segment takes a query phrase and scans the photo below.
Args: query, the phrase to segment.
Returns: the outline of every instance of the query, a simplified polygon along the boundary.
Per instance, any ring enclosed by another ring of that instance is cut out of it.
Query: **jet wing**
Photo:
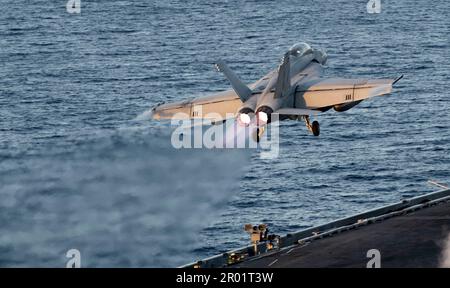
[[[392,91],[392,85],[400,79],[354,79],[332,78],[324,79],[318,78],[313,80],[301,83],[296,87],[295,107],[302,108],[318,109],[318,108],[351,102],[360,101],[372,97],[387,94]]]
[[[232,89],[224,92],[219,93],[208,96],[189,99],[172,103],[158,105],[152,109],[152,117],[155,119],[207,119],[214,122],[217,121],[225,120],[234,116],[243,103],[238,95]]]
[[[273,71],[269,73],[257,81],[247,86],[234,74],[223,61],[218,61],[216,67],[219,71],[223,72],[232,85],[233,89],[208,96],[195,98],[190,99],[167,104],[163,103],[158,105],[152,109],[152,115],[153,119],[208,119],[214,122],[225,120],[234,117],[238,110],[243,104],[247,100],[254,95],[261,94],[261,92],[270,80],[273,75]]]

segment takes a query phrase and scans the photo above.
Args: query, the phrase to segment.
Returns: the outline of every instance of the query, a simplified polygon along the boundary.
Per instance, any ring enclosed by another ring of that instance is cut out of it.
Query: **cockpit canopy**
[[[312,53],[312,49],[309,44],[302,42],[300,43],[295,44],[289,49],[290,55],[291,55],[295,57],[300,57],[306,54]]]

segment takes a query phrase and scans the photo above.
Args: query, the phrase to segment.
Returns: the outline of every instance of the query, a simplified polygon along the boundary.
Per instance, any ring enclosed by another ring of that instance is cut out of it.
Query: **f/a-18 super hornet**
[[[375,96],[386,94],[392,92],[392,87],[402,76],[396,79],[361,79],[321,78],[322,71],[327,59],[327,55],[324,50],[311,48],[307,43],[298,43],[293,46],[285,53],[279,66],[257,81],[247,86],[222,61],[217,62],[216,68],[224,74],[231,84],[233,89],[209,96],[190,99],[174,103],[160,104],[152,109],[152,118],[157,119],[206,119],[214,123],[220,123],[234,117],[238,123],[245,126],[256,121],[257,125],[262,128],[274,119],[303,119],[308,129],[317,137],[320,133],[320,127],[317,121],[310,122],[310,116],[333,109],[338,112],[347,111],[366,99]],[[276,113],[278,117],[273,117]]]

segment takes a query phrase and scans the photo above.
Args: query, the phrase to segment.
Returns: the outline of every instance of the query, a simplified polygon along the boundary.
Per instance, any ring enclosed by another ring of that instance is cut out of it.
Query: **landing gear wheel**
[[[320,134],[320,125],[318,121],[313,121],[312,125],[311,126],[312,131],[314,136],[319,136]]]

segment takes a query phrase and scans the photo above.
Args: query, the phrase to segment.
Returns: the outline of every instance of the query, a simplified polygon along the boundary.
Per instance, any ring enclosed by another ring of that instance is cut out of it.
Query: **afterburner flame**
[[[251,121],[251,119],[249,115],[244,113],[243,113],[239,115],[239,122],[244,125],[249,125]]]
[[[266,124],[268,121],[268,117],[267,113],[266,113],[262,111],[258,112],[258,120],[260,124]]]

